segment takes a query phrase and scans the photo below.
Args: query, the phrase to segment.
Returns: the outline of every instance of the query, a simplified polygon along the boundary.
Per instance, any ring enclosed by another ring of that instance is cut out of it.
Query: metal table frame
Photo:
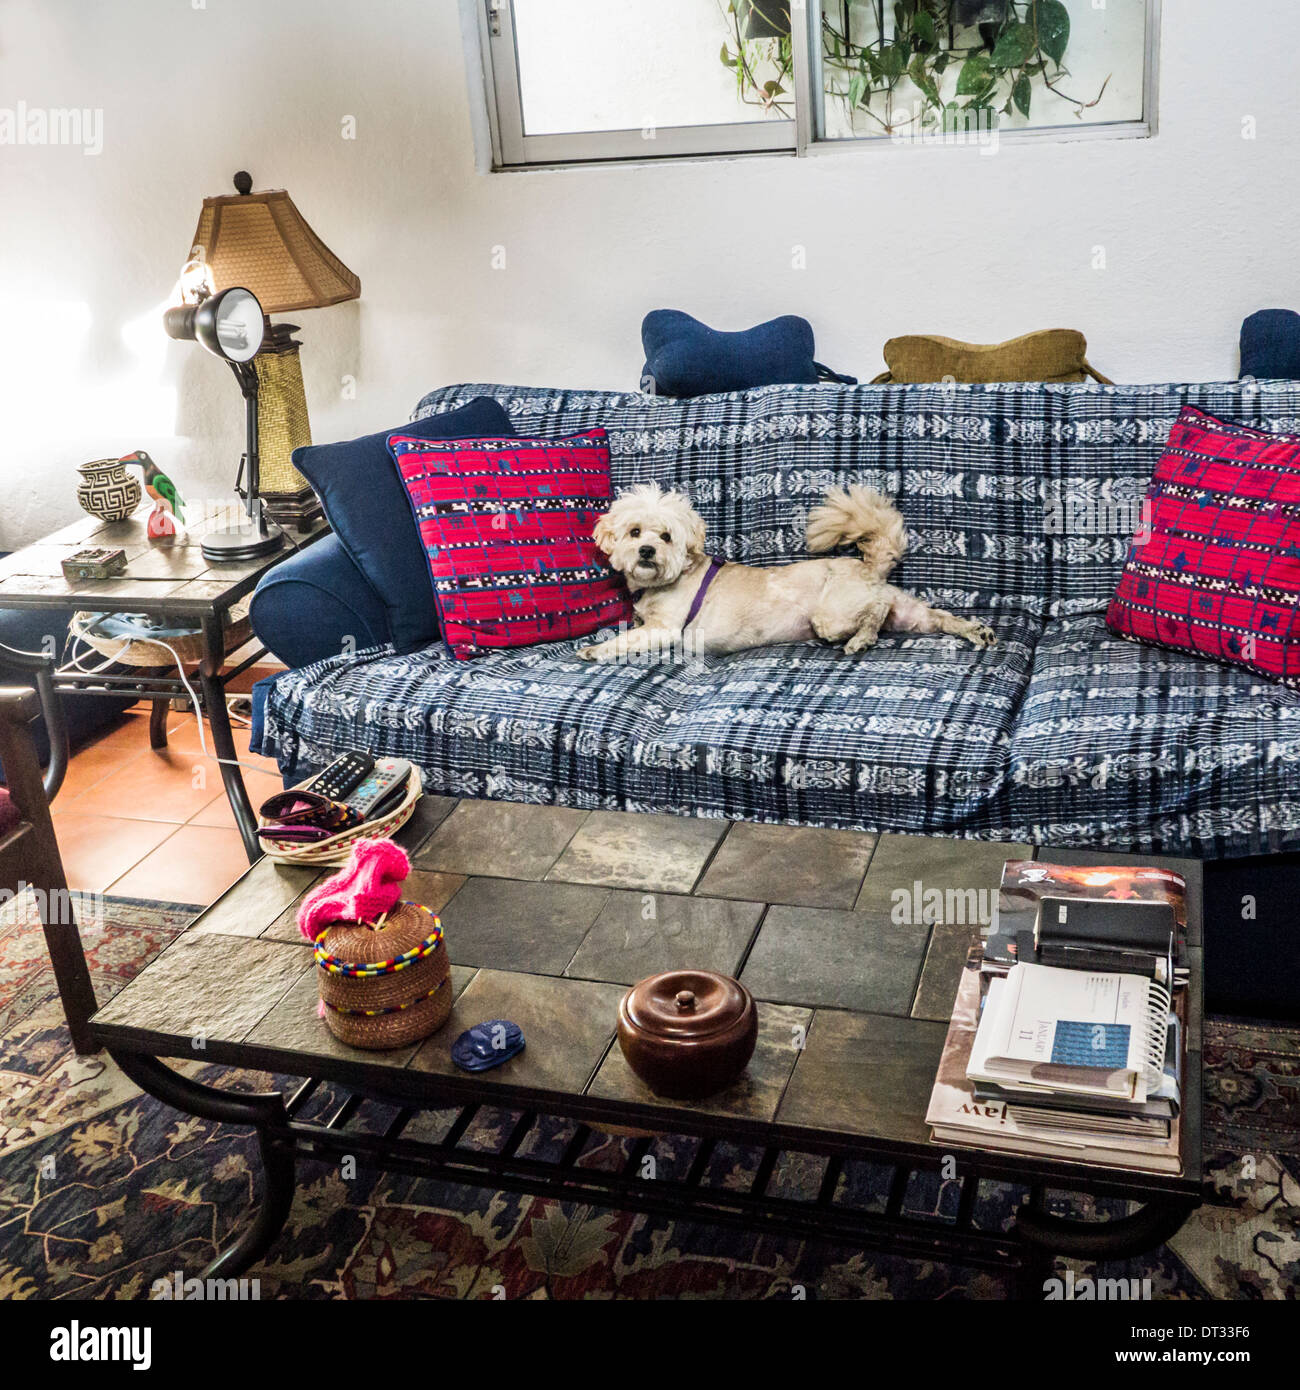
[[[249,596],[267,571],[329,532],[323,520],[289,538],[284,550],[269,559],[224,567],[214,566],[174,585],[166,592],[149,592],[156,584],[151,578],[135,579],[130,572],[97,588],[93,581],[61,590],[39,577],[25,579],[17,572],[17,588],[8,580],[0,591],[0,608],[46,611],[69,616],[78,611],[123,611],[198,623],[202,636],[202,654],[190,681],[209,720],[224,787],[250,863],[261,857],[255,816],[241,772],[226,700],[226,686],[268,654],[263,646],[230,670],[226,667],[225,622],[231,607]],[[89,673],[42,655],[4,649],[0,654],[7,663],[31,672],[48,709],[52,695],[71,691],[109,695],[131,694],[153,702],[149,739],[154,749],[165,746],[166,701],[190,696],[179,675],[166,675],[166,669]],[[37,551],[72,551],[88,544],[113,545],[138,541],[138,517],[124,524],[81,522],[10,557],[11,562]],[[51,798],[57,792],[67,761],[66,731],[57,715],[49,720],[52,749],[47,791]]]
[[[1000,1153],[953,1149],[962,1188],[953,1222],[907,1213],[902,1208],[912,1173],[939,1170],[946,1150],[843,1133],[817,1132],[735,1117],[664,1112],[625,1102],[494,1087],[488,1100],[472,1077],[386,1076],[376,1087],[363,1064],[340,1061],[303,1080],[291,1094],[226,1091],[181,1075],[122,1027],[92,1025],[92,1033],[126,1075],[149,1095],[192,1116],[255,1129],[263,1170],[263,1194],[254,1219],[209,1264],[202,1277],[230,1278],[253,1266],[275,1244],[292,1206],[297,1158],[342,1160],[346,1155],[369,1167],[423,1177],[806,1239],[823,1240],[916,1259],[935,1259],[1012,1274],[1019,1298],[1041,1298],[1056,1255],[1111,1260],[1131,1258],[1164,1244],[1208,1195],[1204,1187],[1192,1181]],[[611,1125],[698,1136],[702,1141],[685,1177],[646,1179],[639,1171],[652,1137],[633,1138],[629,1156],[618,1172],[576,1166],[593,1129]],[[869,1211],[834,1201],[843,1164],[854,1159],[888,1165],[892,1174],[884,1211]],[[703,1183],[714,1147],[723,1140],[762,1148],[757,1173],[744,1192]],[[828,1159],[815,1200],[797,1200],[767,1190],[782,1152],[816,1154]],[[984,1231],[973,1220],[981,1181],[1024,1184],[1030,1192],[1010,1231]],[[1091,1223],[1054,1215],[1048,1210],[1050,1190],[1137,1202],[1140,1207],[1122,1218]],[[556,1162],[518,1156],[524,1140],[542,1115],[577,1121],[574,1136]],[[522,1112],[499,1150],[460,1146],[478,1111],[484,1106]],[[283,1070],[287,1054],[275,1049],[210,1042],[204,1054],[209,1062],[262,1070]],[[403,1131],[419,1111],[455,1109],[449,1130],[439,1142],[403,1138]],[[300,1112],[325,1079],[340,1082],[351,1094],[323,1121],[304,1120]],[[367,1103],[397,1108],[382,1134],[349,1126]]]

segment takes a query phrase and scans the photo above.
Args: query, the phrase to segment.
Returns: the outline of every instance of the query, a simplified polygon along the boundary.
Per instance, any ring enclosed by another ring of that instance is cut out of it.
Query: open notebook
[[[966,1075],[972,1080],[1021,1086],[1040,1086],[1059,1093],[1122,1097],[1140,1102],[1161,1085],[1171,999],[1166,987],[1144,976],[1076,970],[1025,963],[1015,965],[1005,977],[991,980]]]

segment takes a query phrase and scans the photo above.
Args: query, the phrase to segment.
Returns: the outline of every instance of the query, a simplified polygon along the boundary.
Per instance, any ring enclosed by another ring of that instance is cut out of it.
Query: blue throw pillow
[[[1257,379],[1279,379],[1300,380],[1300,312],[1284,309],[1260,310],[1243,321],[1240,340],[1241,376]]]
[[[405,491],[387,448],[388,436],[396,432],[427,440],[510,437],[516,434],[503,407],[490,397],[477,397],[458,409],[402,424],[351,441],[300,448],[293,452],[293,462],[310,483],[346,553],[376,591],[386,610],[391,640],[399,651],[408,651],[429,644],[439,636],[428,564]]]
[[[814,360],[814,337],[811,325],[799,316],[782,316],[742,332],[715,331],[683,311],[659,310],[647,314],[641,328],[646,361],[643,370],[643,386],[652,395],[686,397],[745,390],[774,384],[815,384],[824,370]]]

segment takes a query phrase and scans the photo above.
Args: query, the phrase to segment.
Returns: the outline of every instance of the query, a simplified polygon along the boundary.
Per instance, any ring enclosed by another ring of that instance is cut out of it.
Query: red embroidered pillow
[[[1107,625],[1120,636],[1194,653],[1241,666],[1300,690],[1300,435],[1276,434],[1219,420],[1188,405],[1171,430],[1167,448],[1156,467],[1146,498],[1143,524],[1130,549],[1126,566],[1107,614]]]
[[[456,659],[468,659],[484,651],[580,637],[631,620],[632,607],[623,581],[610,569],[592,537],[596,519],[611,503],[607,433],[599,429],[563,439],[484,439],[429,441],[397,433],[389,436],[388,445],[409,498],[428,561],[444,639]]]

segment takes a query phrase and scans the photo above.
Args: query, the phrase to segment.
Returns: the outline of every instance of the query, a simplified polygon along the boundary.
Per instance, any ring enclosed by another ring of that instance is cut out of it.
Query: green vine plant
[[[893,136],[908,130],[991,128],[1015,112],[1029,119],[1037,90],[1046,90],[1073,106],[1079,119],[1103,100],[1110,76],[1090,101],[1072,94],[1062,85],[1071,77],[1065,62],[1071,31],[1070,14],[1063,0],[895,0],[887,15],[886,0],[827,0],[822,9],[822,62],[826,97],[840,103],[851,125],[870,122],[879,134]],[[792,116],[791,0],[719,0],[732,33],[721,49],[721,62],[734,74],[739,100],[774,115]]]
[[[738,98],[743,104],[760,107],[773,114],[788,118],[794,115],[789,103],[780,99],[789,96],[793,66],[788,0],[780,0],[778,5],[764,5],[762,0],[721,0],[733,36],[723,43],[720,55],[723,65],[731,69],[735,77]]]

